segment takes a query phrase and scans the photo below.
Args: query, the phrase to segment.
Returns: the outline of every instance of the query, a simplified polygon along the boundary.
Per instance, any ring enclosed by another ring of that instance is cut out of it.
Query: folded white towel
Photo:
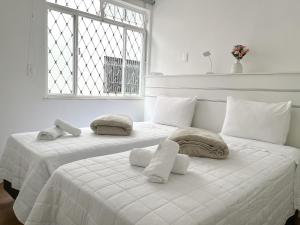
[[[65,121],[63,121],[59,119],[57,119],[54,124],[58,127],[65,131],[66,132],[67,132],[77,137],[80,136],[81,132],[81,130],[80,129],[73,126]]]
[[[154,154],[154,152],[146,149],[142,149],[136,148],[131,151],[129,157],[130,164],[134,166],[144,167],[144,168],[148,166]],[[173,167],[171,171],[172,173],[179,174],[183,175],[186,174],[190,161],[190,157],[184,154],[177,154],[176,157]]]
[[[44,130],[40,132],[39,133],[37,137],[38,140],[54,140],[63,135],[64,133],[64,132],[61,128],[57,127],[52,127],[54,128],[49,128]]]
[[[149,164],[145,169],[143,173],[147,176],[149,177],[149,181],[151,182],[160,183],[165,183],[167,182],[175,161],[177,154],[179,150],[179,145],[175,142],[168,139],[162,143],[160,144]]]

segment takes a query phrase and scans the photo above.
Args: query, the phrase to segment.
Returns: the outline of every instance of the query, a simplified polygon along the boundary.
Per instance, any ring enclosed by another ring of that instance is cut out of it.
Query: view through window
[[[48,0],[48,95],[71,96],[89,96],[93,97],[106,96],[125,96],[140,95],[141,91],[141,77],[142,73],[146,30],[145,31],[146,18],[144,13],[119,5],[106,1],[100,2],[100,0]]]

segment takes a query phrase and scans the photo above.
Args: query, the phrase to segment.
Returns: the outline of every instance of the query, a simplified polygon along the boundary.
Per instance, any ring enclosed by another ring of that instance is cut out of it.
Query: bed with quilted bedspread
[[[148,122],[138,122],[134,124],[134,130],[130,136],[100,136],[96,135],[88,128],[84,128],[80,137],[65,136],[52,141],[37,141],[37,132],[25,133],[11,135],[8,140],[0,160],[0,180],[2,179],[10,182],[13,188],[20,191],[14,205],[14,209],[16,214],[21,221],[25,221],[39,193],[53,172],[60,166],[64,164],[83,159],[126,151],[135,147],[143,147],[157,144],[170,135],[177,128],[168,126],[156,124]]]
[[[151,225],[155,224],[164,225],[239,225],[243,224],[264,225],[282,225],[300,207],[299,188],[300,190],[298,161],[300,157],[300,150],[295,148],[224,136],[224,138],[230,149],[230,154],[227,160],[218,160],[203,158],[192,158],[188,173],[184,175],[171,174],[168,183],[164,184],[149,183],[142,173],[143,168],[130,166],[128,158],[128,152],[82,160],[65,165],[56,170],[44,187],[33,207],[25,225],[113,225]]]

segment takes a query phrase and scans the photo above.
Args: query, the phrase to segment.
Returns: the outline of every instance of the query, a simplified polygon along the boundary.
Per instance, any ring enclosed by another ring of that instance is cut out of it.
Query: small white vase
[[[243,73],[243,66],[240,61],[241,60],[237,60],[232,66],[231,71],[231,73],[235,73],[233,74],[238,73]]]

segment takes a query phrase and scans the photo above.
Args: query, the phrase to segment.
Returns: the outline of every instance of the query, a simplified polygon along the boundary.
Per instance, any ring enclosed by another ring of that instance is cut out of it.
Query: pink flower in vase
[[[232,51],[232,55],[238,60],[244,59],[242,58],[249,52],[249,48],[245,47],[247,46],[241,45],[235,45]]]

